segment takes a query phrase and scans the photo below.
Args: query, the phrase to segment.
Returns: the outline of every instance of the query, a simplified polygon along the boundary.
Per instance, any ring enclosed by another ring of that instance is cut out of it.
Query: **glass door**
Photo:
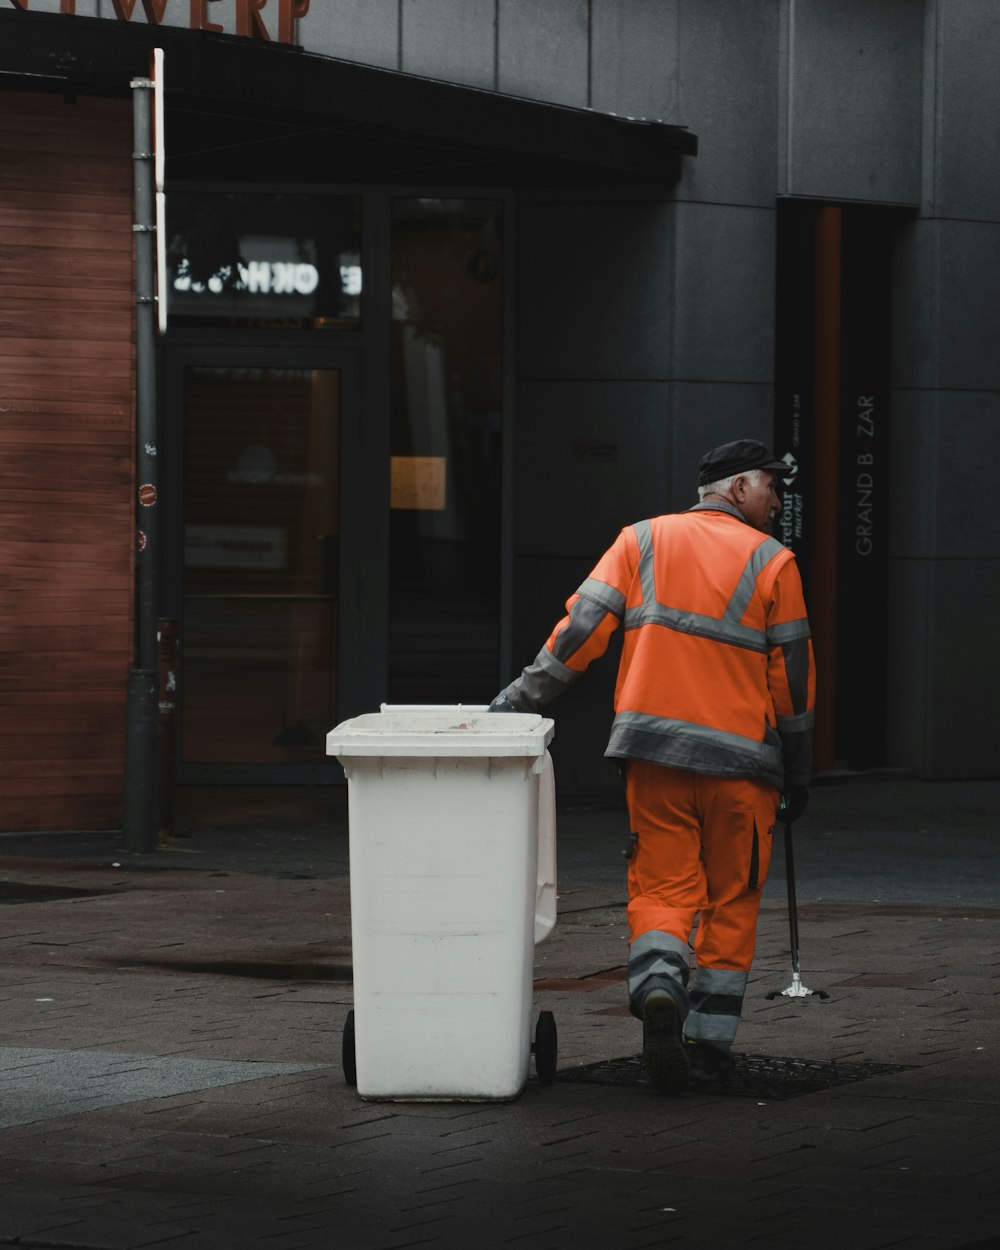
[[[390,490],[388,637],[388,693],[392,703],[488,703],[499,687],[501,675],[503,396],[505,313],[504,200],[495,198],[398,198],[391,199],[391,219]]]
[[[180,363],[172,378],[181,418],[179,524],[174,527],[174,600],[179,609],[178,767],[181,780],[232,781],[328,780],[333,769],[325,754],[325,734],[338,720],[341,520],[341,429],[352,390],[344,367],[258,365],[239,352]]]

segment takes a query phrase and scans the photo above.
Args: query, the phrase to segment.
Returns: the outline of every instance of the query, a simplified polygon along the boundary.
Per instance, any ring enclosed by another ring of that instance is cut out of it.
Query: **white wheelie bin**
[[[345,1078],[368,1100],[481,1101],[513,1099],[525,1088],[532,1049],[541,1084],[552,1083],[556,1064],[556,1030],[552,1013],[542,1012],[531,1030],[533,947],[553,930],[556,913],[554,780],[548,748],[554,723],[536,714],[488,713],[484,706],[394,706],[345,721],[327,734],[327,752],[342,763],[348,780],[354,1003],[343,1037]]]

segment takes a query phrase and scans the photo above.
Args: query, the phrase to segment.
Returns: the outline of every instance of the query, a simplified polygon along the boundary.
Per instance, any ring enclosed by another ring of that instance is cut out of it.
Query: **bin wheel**
[[[557,1059],[557,1032],[555,1019],[552,1012],[542,1011],[539,1015],[536,1025],[533,1049],[536,1070],[541,1086],[551,1085],[555,1078]]]
[[[356,1088],[357,1080],[354,1010],[350,1010],[348,1014],[344,1025],[342,1045],[342,1063],[346,1085]]]

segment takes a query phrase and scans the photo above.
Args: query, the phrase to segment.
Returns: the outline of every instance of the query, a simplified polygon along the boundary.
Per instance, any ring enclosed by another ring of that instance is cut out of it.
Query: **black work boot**
[[[686,1049],[682,1034],[682,1023],[676,1002],[668,991],[654,988],[645,997],[642,1008],[643,1034],[643,1061],[648,1076],[656,1087],[666,1093],[676,1095],[684,1093],[689,1087],[689,1074]]]
[[[707,1041],[686,1039],[685,1046],[692,1088],[697,1091],[730,1086],[735,1078],[736,1061],[729,1051],[716,1046]]]

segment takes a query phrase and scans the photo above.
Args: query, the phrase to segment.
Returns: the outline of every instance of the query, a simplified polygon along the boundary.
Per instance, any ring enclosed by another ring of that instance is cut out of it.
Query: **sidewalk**
[[[125,855],[113,834],[0,837],[0,1185],[0,1245],[107,1250],[130,1247],[388,1250],[395,1247],[648,1247],[941,1248],[1000,1244],[1000,784],[857,780],[819,787],[795,837],[802,981],[830,997],[766,998],[791,982],[781,835],[764,901],[757,958],[736,1049],[748,1055],[836,1063],[842,1081],[804,1095],[779,1079],[769,1095],[664,1097],[606,1061],[637,1056],[641,1035],[624,1007],[624,815],[576,805],[559,811],[560,923],[536,954],[536,1006],[556,1013],[560,1077],[544,1089],[533,1078],[517,1101],[499,1105],[366,1104],[343,1083],[341,1029],[352,998],[346,823],[342,792],[188,792],[175,845],[145,856]]]

